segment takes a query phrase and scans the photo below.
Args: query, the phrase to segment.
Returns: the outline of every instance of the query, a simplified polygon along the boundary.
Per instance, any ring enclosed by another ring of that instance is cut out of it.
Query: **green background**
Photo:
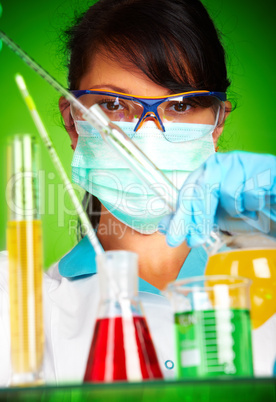
[[[276,87],[275,60],[276,16],[276,0],[253,1],[249,0],[203,0],[219,29],[223,34],[222,39],[226,49],[229,74],[232,83],[228,96],[237,105],[235,110],[230,116],[226,124],[220,150],[238,149],[247,151],[276,154],[274,96]],[[7,140],[11,135],[20,133],[38,134],[15,84],[14,77],[17,72],[22,73],[69,176],[72,153],[69,139],[63,127],[58,108],[58,93],[25,65],[19,58],[4,45],[0,54],[0,182],[0,251],[6,247],[6,229],[7,213],[5,189],[6,185],[5,150]],[[4,31],[32,57],[66,87],[66,58],[61,39],[62,29],[69,25],[75,13],[85,9],[92,1],[76,0],[24,0],[2,0],[3,12],[0,22],[0,29]],[[63,205],[63,188],[46,150],[41,146],[41,163],[44,181],[42,195],[44,206],[43,219],[45,268],[58,259],[76,243],[76,234],[74,227],[76,218],[69,200],[65,197],[65,211]]]

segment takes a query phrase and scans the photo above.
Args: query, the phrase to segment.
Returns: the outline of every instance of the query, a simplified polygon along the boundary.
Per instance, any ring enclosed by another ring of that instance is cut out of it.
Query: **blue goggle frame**
[[[88,90],[71,90],[70,92],[77,98],[81,97],[81,96],[86,94],[105,95],[115,97],[117,96],[121,98],[126,100],[135,101],[139,103],[143,106],[143,111],[141,116],[134,129],[135,132],[140,128],[146,118],[151,116],[155,118],[158,125],[161,130],[165,132],[164,126],[157,110],[158,106],[164,102],[181,96],[183,98],[195,97],[204,96],[211,96],[215,97],[224,103],[226,100],[226,93],[213,91],[201,90],[198,91],[196,90],[175,94],[169,95],[165,97],[138,97],[128,94],[112,91],[96,90],[90,89]]]

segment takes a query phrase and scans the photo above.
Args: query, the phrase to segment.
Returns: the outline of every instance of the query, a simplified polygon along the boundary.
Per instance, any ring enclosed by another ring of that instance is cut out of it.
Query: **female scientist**
[[[102,140],[98,132],[84,121],[75,109],[64,99],[60,98],[60,108],[74,151],[72,166],[72,180],[92,195],[87,209],[104,250],[124,249],[136,252],[139,256],[139,292],[164,376],[168,378],[174,375],[174,361],[171,311],[167,301],[159,292],[171,281],[189,276],[203,274],[207,258],[202,246],[211,231],[218,226],[231,231],[231,218],[242,216],[243,228],[250,229],[256,211],[267,210],[267,200],[276,196],[276,158],[271,155],[262,155],[243,152],[216,153],[217,143],[232,107],[225,94],[230,84],[225,66],[225,54],[212,20],[199,0],[99,0],[66,32],[69,55],[69,86],[75,95],[88,108],[97,102],[111,120],[121,127],[180,190],[177,211],[171,214],[150,188],[143,185],[136,177]],[[94,326],[99,295],[94,252],[87,238],[83,238],[77,245],[44,275],[44,295],[46,335],[45,376],[47,381],[82,380]],[[265,326],[260,328],[263,347],[259,352],[258,335],[254,346],[255,358],[255,373],[270,376],[276,353],[276,342],[269,342],[270,332]],[[4,338],[0,350],[0,360],[9,368],[8,339]],[[8,316],[3,292],[3,310],[0,322],[7,334]],[[0,365],[0,379],[2,383],[8,382],[9,371]],[[263,181],[256,180],[268,171],[270,179]],[[3,267],[3,287],[6,274]],[[2,256],[4,268],[7,258]]]

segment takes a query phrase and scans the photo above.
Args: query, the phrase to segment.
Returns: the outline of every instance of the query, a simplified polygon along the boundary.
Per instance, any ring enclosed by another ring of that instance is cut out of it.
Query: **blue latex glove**
[[[212,155],[196,170],[190,174],[181,189],[179,195],[177,209],[175,213],[165,216],[159,223],[159,232],[166,234],[167,243],[171,246],[177,246],[185,240],[190,247],[202,245],[208,239],[210,231],[218,228],[232,232],[254,230],[258,229],[266,233],[274,234],[276,218],[276,157],[272,155],[257,154],[245,152],[236,151],[227,153],[216,153]],[[273,222],[273,230],[270,229]]]

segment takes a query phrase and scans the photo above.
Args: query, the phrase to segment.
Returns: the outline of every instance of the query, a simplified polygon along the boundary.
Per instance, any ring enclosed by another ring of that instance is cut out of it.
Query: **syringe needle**
[[[94,231],[90,221],[81,203],[77,197],[74,190],[72,184],[69,179],[57,153],[53,145],[48,133],[36,108],[34,101],[29,93],[24,80],[20,74],[17,74],[15,78],[18,87],[26,104],[28,109],[35,124],[41,137],[58,172],[71,199],[82,224],[87,230],[87,235],[97,255],[103,253],[103,249]]]

